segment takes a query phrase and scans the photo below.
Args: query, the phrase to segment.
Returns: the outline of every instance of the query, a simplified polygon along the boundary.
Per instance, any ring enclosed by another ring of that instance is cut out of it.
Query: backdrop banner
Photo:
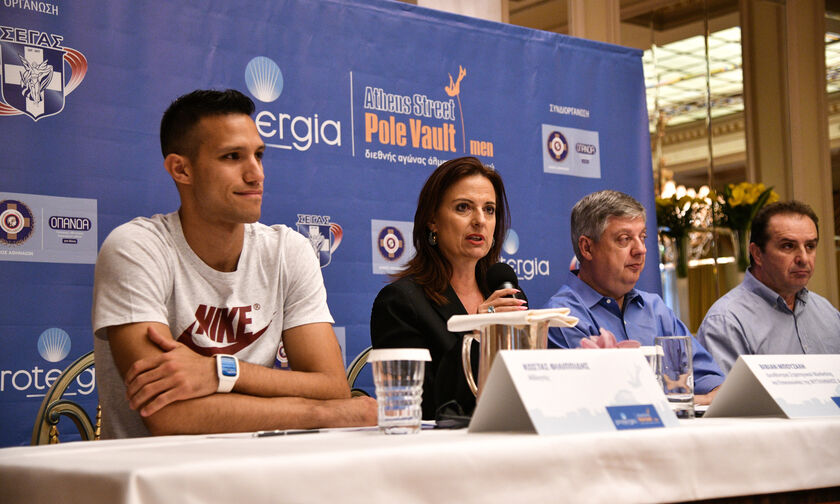
[[[0,446],[28,444],[39,402],[62,368],[92,348],[91,301],[94,265],[98,248],[111,230],[134,217],[177,211],[178,197],[172,180],[163,169],[158,137],[160,116],[174,98],[197,88],[237,88],[256,101],[255,122],[268,148],[264,160],[266,176],[262,223],[286,225],[309,237],[320,262],[346,363],[369,344],[370,307],[377,293],[412,254],[413,217],[419,190],[431,171],[445,160],[472,154],[497,170],[505,180],[513,225],[504,243],[503,260],[513,267],[534,308],[540,308],[560,286],[573,258],[568,224],[571,207],[584,194],[610,187],[636,196],[648,208],[648,257],[640,288],[660,292],[650,151],[640,51],[440,12],[385,0],[266,0],[157,2],[138,0],[8,0],[0,3],[0,135],[0,269],[5,292],[0,308]],[[92,371],[69,390],[92,411],[97,403]],[[369,373],[358,383],[372,389]]]

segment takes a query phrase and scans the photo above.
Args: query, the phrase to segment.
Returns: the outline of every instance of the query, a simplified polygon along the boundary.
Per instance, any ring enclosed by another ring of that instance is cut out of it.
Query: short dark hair
[[[606,229],[609,219],[613,217],[636,219],[640,218],[646,221],[646,211],[642,204],[630,195],[615,190],[603,190],[586,195],[573,206],[570,218],[570,230],[573,249],[578,261],[582,260],[579,244],[579,236],[587,236],[597,243]]]
[[[485,276],[489,267],[499,261],[501,249],[510,221],[509,209],[503,182],[500,174],[474,157],[463,157],[450,160],[442,164],[429,176],[420,193],[414,219],[413,240],[415,255],[408,263],[406,269],[394,275],[397,279],[412,275],[417,283],[422,286],[426,295],[440,305],[446,302],[445,293],[452,274],[452,266],[441,253],[439,247],[431,245],[428,240],[429,230],[428,225],[443,202],[444,193],[453,185],[465,177],[480,175],[489,180],[493,186],[496,197],[496,224],[493,236],[494,241],[487,255],[480,259],[476,266],[476,279],[481,290],[488,295]]]
[[[763,252],[769,239],[768,230],[769,223],[772,217],[778,215],[796,215],[807,216],[813,221],[817,231],[817,238],[819,239],[818,217],[810,206],[805,203],[795,200],[771,203],[765,206],[758,211],[751,222],[751,228],[750,243],[755,243],[759,248]],[[750,258],[751,264],[755,264],[751,253]]]
[[[164,158],[172,153],[184,155],[189,157],[193,156],[198,144],[191,138],[194,128],[202,118],[209,116],[232,114],[244,114],[249,116],[254,113],[255,107],[253,101],[239,91],[232,89],[223,91],[213,90],[196,90],[179,97],[170,104],[162,118],[160,128],[160,136],[161,148]]]

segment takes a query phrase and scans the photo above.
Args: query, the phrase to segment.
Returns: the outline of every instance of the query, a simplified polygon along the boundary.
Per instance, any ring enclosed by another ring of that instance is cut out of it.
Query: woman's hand
[[[527,310],[527,301],[508,296],[512,296],[520,292],[520,289],[510,288],[505,288],[494,291],[485,301],[478,305],[477,314],[499,312],[503,312]]]

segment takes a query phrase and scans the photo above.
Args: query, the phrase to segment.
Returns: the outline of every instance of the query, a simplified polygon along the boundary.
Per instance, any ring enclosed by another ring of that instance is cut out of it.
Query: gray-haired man
[[[645,264],[646,214],[644,207],[629,195],[617,191],[606,190],[586,195],[574,206],[571,216],[572,243],[581,268],[577,271],[569,272],[565,284],[548,302],[548,308],[569,307],[572,315],[579,318],[578,326],[571,328],[550,328],[549,347],[578,348],[584,339],[597,336],[605,329],[613,334],[618,342],[634,340],[644,345],[653,345],[655,336],[690,335],[688,329],[658,295],[634,289]],[[708,352],[695,339],[693,360],[697,401],[701,404],[710,402],[725,377]]]

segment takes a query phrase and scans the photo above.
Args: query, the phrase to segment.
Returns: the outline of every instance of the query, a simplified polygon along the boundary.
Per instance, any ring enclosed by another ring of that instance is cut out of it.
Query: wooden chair
[[[354,397],[363,395],[367,396],[371,395],[359,388],[354,388],[355,381],[363,368],[367,363],[368,356],[372,349],[372,347],[368,346],[351,361],[347,368],[347,380],[351,390],[351,396]]]
[[[100,439],[101,419],[101,408],[97,406],[95,425],[83,408],[76,403],[62,398],[66,390],[75,379],[83,372],[94,365],[94,352],[90,351],[79,358],[65,369],[49,389],[42,402],[34,426],[31,443],[32,445],[53,444],[59,443],[58,424],[62,415],[71,419],[80,433],[82,440],[96,440]]]

